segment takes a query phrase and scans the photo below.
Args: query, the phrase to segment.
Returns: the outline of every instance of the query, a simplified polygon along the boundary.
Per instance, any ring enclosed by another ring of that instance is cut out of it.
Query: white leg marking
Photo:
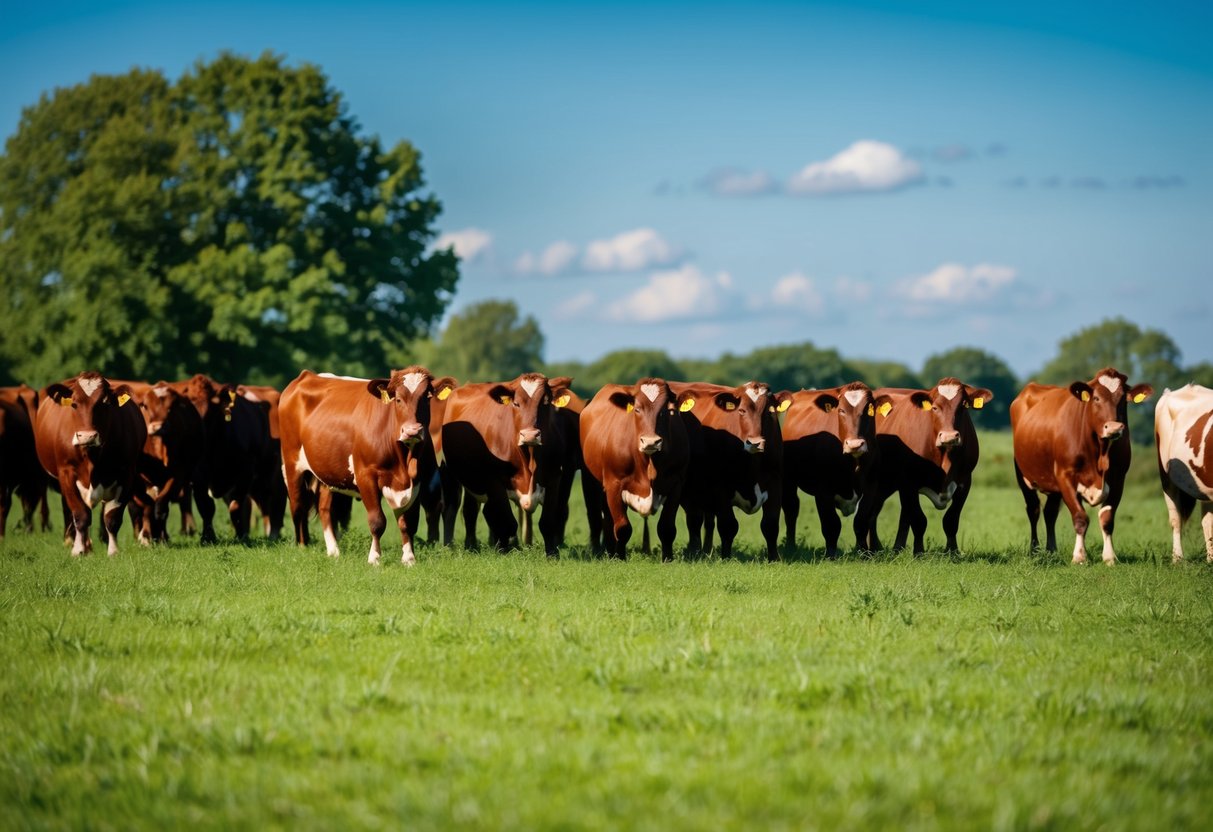
[[[412,566],[416,564],[416,559],[411,541],[402,545],[402,564],[408,566]]]
[[[78,527],[76,530],[74,542],[71,554],[74,556],[79,556],[85,553],[85,546],[84,537],[80,529]]]
[[[1213,563],[1213,503],[1201,503],[1202,516],[1201,523],[1206,545],[1207,558],[1207,562]]]
[[[334,532],[331,526],[326,526],[323,530],[327,554],[334,558],[339,557],[339,549],[337,540]]]
[[[381,552],[379,539],[372,538],[371,546],[368,557],[368,564],[377,566],[380,564]]]
[[[1086,552],[1084,540],[1081,535],[1076,535],[1072,562],[1075,564],[1086,564]]]
[[[1182,540],[1182,522],[1178,508],[1170,495],[1164,492],[1164,500],[1167,506],[1169,522],[1172,530],[1173,546],[1172,559],[1174,564],[1183,561]]]

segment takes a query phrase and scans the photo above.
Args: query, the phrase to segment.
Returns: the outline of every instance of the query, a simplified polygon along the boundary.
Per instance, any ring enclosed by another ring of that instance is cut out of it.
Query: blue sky
[[[439,229],[466,257],[454,311],[485,297],[512,298],[542,325],[549,360],[590,360],[621,347],[659,348],[677,357],[704,357],[808,340],[854,357],[900,360],[917,369],[927,356],[960,344],[987,348],[1024,375],[1040,367],[1074,330],[1117,314],[1170,333],[1188,363],[1213,359],[1213,6],[1203,3],[691,3],[558,4],[244,2],[240,3],[0,2],[0,132],[8,136],[43,91],[139,66],[161,68],[170,78],[225,49],[252,55],[268,50],[322,67],[364,129],[390,143],[405,137],[420,147],[429,185],[445,205]]]

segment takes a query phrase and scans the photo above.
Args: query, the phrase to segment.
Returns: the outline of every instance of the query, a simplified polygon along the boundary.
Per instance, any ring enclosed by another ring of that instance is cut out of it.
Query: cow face
[[[47,397],[56,404],[72,411],[72,445],[86,449],[101,447],[117,415],[118,409],[127,405],[132,397],[131,389],[125,384],[114,387],[97,372],[86,372],[66,384],[52,384],[47,389]]]
[[[713,399],[713,406],[727,414],[734,424],[733,434],[742,438],[744,450],[751,454],[765,453],[766,448],[766,437],[771,431],[778,432],[777,413],[787,409],[791,402],[790,393],[772,394],[767,386],[758,382],[750,382],[734,390],[718,393]]]
[[[694,397],[688,392],[676,398],[664,380],[653,378],[640,379],[632,390],[615,392],[609,397],[612,404],[632,414],[638,439],[638,452],[651,457],[664,449],[664,438],[669,432],[670,419],[675,417],[676,409],[684,412],[694,407]]]
[[[553,408],[566,406],[571,399],[570,385],[572,380],[569,376],[550,379],[539,373],[528,373],[520,376],[512,382],[495,385],[489,391],[490,397],[501,406],[513,408],[512,414],[517,433],[517,445],[524,447],[537,447],[542,445],[544,431],[548,429]]]
[[[405,369],[393,371],[390,379],[371,379],[367,385],[368,393],[392,408],[397,441],[410,449],[423,441],[430,416],[430,402],[433,397],[446,398],[455,387],[455,381],[449,377],[435,380],[425,367],[412,366]]]
[[[875,398],[871,389],[861,382],[854,382],[836,390],[820,392],[812,401],[812,405],[837,419],[838,436],[844,453],[857,459],[868,453],[870,449],[869,439],[875,435],[875,416],[877,408],[890,400],[888,394]]]
[[[1128,402],[1139,404],[1152,395],[1153,389],[1149,384],[1140,384],[1130,389],[1127,385],[1127,376],[1112,368],[1106,368],[1099,372],[1091,382],[1075,382],[1070,385],[1070,393],[1082,403],[1084,421],[1090,431],[1100,440],[1112,442],[1120,438],[1126,431]]]
[[[186,404],[187,399],[162,381],[146,391],[139,403],[142,414],[148,429],[149,436],[160,436],[166,423],[174,407]]]
[[[917,391],[910,397],[912,405],[929,413],[933,422],[936,448],[944,452],[961,446],[963,442],[962,428],[967,417],[964,411],[970,408],[981,409],[986,401],[992,400],[993,395],[988,389],[971,387],[955,378],[944,378],[931,391]]]

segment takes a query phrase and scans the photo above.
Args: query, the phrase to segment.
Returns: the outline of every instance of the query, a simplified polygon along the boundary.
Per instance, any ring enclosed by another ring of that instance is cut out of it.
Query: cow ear
[[[432,394],[441,401],[445,401],[450,395],[457,385],[456,380],[448,376],[432,382],[431,387]]]
[[[966,387],[966,394],[972,408],[981,410],[986,403],[994,399],[994,394],[989,390],[985,388],[978,388]]]
[[[489,394],[492,399],[503,405],[508,405],[512,404],[514,391],[507,385],[498,384],[492,387]]]
[[[911,400],[915,407],[919,408],[925,411],[930,411],[934,407],[929,393],[922,391],[918,391],[911,395]]]
[[[792,394],[786,391],[782,391],[771,395],[771,409],[777,413],[785,413],[791,405],[793,400]]]
[[[367,385],[368,393],[384,403],[390,403],[392,397],[388,391],[390,379],[382,378],[370,380]]]
[[[893,408],[893,402],[890,396],[885,394],[874,397],[873,402],[875,413],[882,417],[887,417]]]
[[[730,412],[736,410],[740,400],[734,395],[730,393],[719,393],[714,399],[714,403],[719,409]]]
[[[572,398],[572,392],[569,388],[573,379],[569,377],[560,377],[548,380],[548,386],[554,407],[563,408],[569,404]]]
[[[679,412],[687,412],[693,409],[696,403],[696,401],[692,393],[688,391],[677,397],[677,404]]]
[[[827,414],[832,412],[838,407],[839,401],[837,397],[827,393],[822,393],[815,397],[814,402],[817,407]]]
[[[1090,401],[1092,389],[1086,382],[1076,381],[1071,384],[1069,388],[1072,395],[1084,402]]]
[[[128,385],[124,384],[110,390],[115,396],[119,408],[125,405],[131,400],[133,394],[131,389]]]
[[[634,407],[634,399],[631,394],[621,391],[613,392],[609,397],[609,401],[618,408],[631,412]]]
[[[1153,389],[1151,385],[1147,384],[1139,384],[1129,390],[1128,397],[1134,404],[1140,404],[1150,397],[1153,393]]]
[[[62,384],[57,383],[51,385],[46,388],[46,396],[57,404],[61,406],[69,407],[73,405],[71,389]]]

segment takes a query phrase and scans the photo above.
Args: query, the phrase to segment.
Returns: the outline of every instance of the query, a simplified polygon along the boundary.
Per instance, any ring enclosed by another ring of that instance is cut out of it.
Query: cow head
[[[416,365],[400,370],[394,370],[389,378],[371,379],[367,385],[368,393],[393,409],[396,441],[410,448],[425,440],[425,433],[430,417],[430,400],[436,396],[444,400],[456,386],[454,379],[446,377],[436,380],[426,368]]]
[[[733,390],[720,392],[713,397],[711,405],[725,413],[734,424],[733,434],[742,439],[744,450],[751,454],[765,453],[766,448],[766,437],[778,432],[777,414],[785,411],[791,403],[791,393],[772,393],[767,385],[760,382],[752,381]]]
[[[988,389],[971,387],[951,376],[940,380],[932,390],[915,391],[910,397],[911,405],[929,413],[932,420],[936,448],[944,453],[963,444],[963,428],[968,418],[965,410],[971,408],[982,409],[984,403],[993,399],[993,394]]]
[[[1127,376],[1113,368],[1109,367],[1098,372],[1091,382],[1075,382],[1070,385],[1070,393],[1082,403],[1084,421],[1090,431],[1102,442],[1113,442],[1125,434],[1127,427],[1127,405],[1129,400],[1138,405],[1154,393],[1150,384],[1140,384],[1130,389],[1127,385]]]
[[[664,449],[664,437],[668,436],[670,420],[677,410],[684,412],[694,407],[695,401],[690,391],[675,397],[665,380],[654,378],[643,378],[630,390],[617,391],[611,394],[609,399],[613,405],[632,414],[638,439],[638,452],[651,457]]]
[[[139,403],[142,414],[148,429],[149,436],[160,436],[167,421],[174,407],[185,405],[188,400],[165,382],[161,381],[147,390]]]
[[[871,439],[876,435],[875,416],[877,409],[890,402],[890,398],[886,393],[876,397],[870,388],[862,382],[853,382],[842,387],[819,392],[812,400],[812,405],[836,418],[838,435],[844,453],[858,459],[868,453],[871,448]]]
[[[107,379],[96,372],[90,371],[82,374],[66,383],[51,384],[46,390],[47,397],[57,405],[71,409],[73,430],[72,445],[86,449],[101,447],[119,408],[127,406],[132,396],[130,388],[124,384],[112,387]]]
[[[510,382],[493,385],[489,392],[490,397],[500,405],[512,408],[514,422],[517,432],[517,445],[525,447],[535,447],[543,445],[543,432],[548,429],[553,408],[566,407],[571,399],[571,377],[561,377],[549,379],[539,373],[527,373]]]
[[[208,425],[213,425],[220,421],[231,422],[233,410],[239,396],[236,385],[218,383],[204,374],[197,374],[185,382],[185,394],[199,414]]]

